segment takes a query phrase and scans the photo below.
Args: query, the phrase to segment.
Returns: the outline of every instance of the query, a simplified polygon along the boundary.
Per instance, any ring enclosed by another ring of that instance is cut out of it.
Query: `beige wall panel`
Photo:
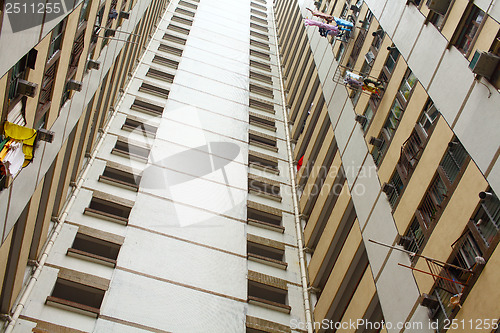
[[[354,225],[346,240],[344,247],[343,247],[336,264],[331,273],[319,300],[318,301],[314,310],[314,315],[315,321],[320,321],[324,319],[329,310],[347,271],[362,241],[362,236],[358,224],[354,222]]]
[[[317,190],[315,185],[319,172],[320,172],[330,146],[332,143],[334,137],[333,128],[327,132],[325,140],[324,139],[325,144],[321,146],[320,151],[313,167],[310,173],[300,199],[300,211],[303,212],[307,202],[308,203],[311,192],[317,193],[318,189]],[[337,152],[336,156],[333,163],[340,163],[340,154]]]
[[[470,1],[464,0],[456,0],[450,10],[448,16],[441,32],[448,41],[450,41],[458,25],[467,6]]]
[[[376,292],[376,288],[374,283],[374,279],[369,266],[366,269],[364,274],[347,308],[341,321],[344,323],[355,322],[363,317],[370,303]],[[354,333],[357,329],[342,329],[342,332],[350,332]]]
[[[404,233],[414,214],[429,184],[433,177],[441,159],[447,148],[447,144],[453,138],[453,133],[443,118],[440,117],[415,170],[407,186],[393,215],[400,235]]]
[[[326,105],[324,105],[319,116],[318,123],[314,129],[312,134],[312,138],[317,138],[321,129],[321,126],[325,121],[329,121],[327,109]],[[312,150],[314,146],[313,144],[309,144],[306,149],[304,154],[303,165],[306,165],[309,160],[311,156]],[[293,154],[295,159],[297,159],[299,152],[299,148],[303,138],[301,137],[295,147],[296,147]],[[297,179],[301,179],[305,169],[301,168],[297,174]],[[333,132],[333,128],[331,126],[329,130]]]
[[[474,44],[468,59],[472,60],[476,50],[483,51],[488,51],[492,44],[495,39],[500,27],[500,24],[494,20],[488,15],[486,20],[478,35],[476,42]]]
[[[5,276],[7,263],[8,263],[9,256],[12,240],[13,232],[14,228],[12,228],[0,248],[0,289],[1,287],[2,289]]]
[[[381,183],[388,182],[394,170],[395,166],[399,159],[401,151],[401,147],[411,134],[423,108],[427,100],[427,94],[421,84],[417,83],[416,87],[415,87],[410,100],[403,114],[402,118],[389,147],[384,157],[378,173]]]
[[[320,239],[314,251],[314,253],[310,261],[308,268],[310,281],[314,284],[321,266],[324,261],[329,248],[332,243],[336,233],[337,233],[339,225],[345,213],[350,201],[350,197],[347,183],[345,183],[333,210],[329,217],[324,230],[321,235]]]
[[[24,276],[26,271],[29,255],[31,243],[33,236],[39,204],[43,186],[43,181],[41,181],[32,196],[30,203],[24,234],[22,241],[18,264],[13,289],[11,304],[15,301],[15,299],[21,290],[23,286]]]
[[[452,251],[451,245],[460,237],[468,222],[479,202],[478,192],[485,190],[488,185],[478,168],[474,163],[469,163],[467,168],[431,235],[424,249],[422,254],[428,257],[446,262]],[[433,278],[419,273],[415,273],[416,278],[421,292],[429,293],[433,283]],[[428,270],[426,263],[420,259],[415,267],[424,270]]]

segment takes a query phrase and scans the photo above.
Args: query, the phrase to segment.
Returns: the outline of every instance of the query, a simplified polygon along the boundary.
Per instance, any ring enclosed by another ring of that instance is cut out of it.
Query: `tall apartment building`
[[[12,45],[12,53],[1,53],[2,133],[35,149],[23,151],[27,165],[15,174],[6,173],[0,199],[2,225],[1,266],[3,328],[8,332],[407,332],[462,331],[498,332],[499,294],[495,287],[500,257],[498,249],[500,216],[498,157],[499,47],[499,7],[494,1],[336,1],[252,0],[247,2],[195,0],[65,1],[59,3],[65,14],[53,19],[48,13],[30,26],[13,25],[14,2],[2,3],[0,46]],[[307,8],[343,19],[352,26],[334,38],[304,24],[304,18],[320,21]],[[348,77],[373,84],[354,86]]]
[[[291,332],[290,321],[305,322],[304,291],[306,295],[304,258],[297,250],[296,224],[300,223],[294,210],[290,172],[294,170],[285,121],[272,3],[261,0],[242,2],[193,0],[117,2],[92,0],[79,5],[64,19],[66,30],[56,28],[34,48],[38,51],[36,70],[29,70],[22,79],[45,88],[42,54],[63,30],[61,55],[55,84],[48,116],[39,115],[28,107],[38,97],[19,97],[27,102],[24,127],[37,129],[41,126],[55,133],[52,143],[39,142],[32,162],[8,181],[1,195],[3,204],[8,203],[4,218],[2,311],[5,331],[10,332],[260,332]],[[66,65],[81,33],[80,16],[86,29],[82,54],[75,74],[66,74]],[[72,80],[81,82],[81,92],[69,91],[67,101],[56,94],[76,84]],[[4,86],[13,75],[14,68],[3,78]],[[122,17],[123,5],[128,13],[128,20],[117,20]],[[100,69],[84,70],[95,65],[94,59],[100,62]],[[98,43],[94,51],[88,51],[94,40]],[[12,111],[5,109],[8,121]],[[4,25],[11,16],[4,16]]]
[[[309,283],[316,295],[314,310],[314,323],[328,322],[318,332],[329,331],[330,322],[344,325],[342,332],[427,332],[431,331],[498,332],[499,292],[493,281],[497,280],[500,252],[497,248],[500,224],[499,179],[499,106],[500,4],[488,1],[316,1],[276,0],[276,12],[281,60],[289,119],[292,124],[291,139],[295,140],[294,159],[304,158],[296,179],[300,190],[300,211],[305,224],[303,245],[313,254],[308,262]],[[335,37],[321,35],[316,26],[305,27],[304,19],[322,20],[312,15],[314,10],[350,21],[355,27]],[[366,324],[354,328],[344,326],[359,319],[374,323],[383,321],[387,324],[382,328]],[[347,77],[373,80],[371,86],[353,86]]]

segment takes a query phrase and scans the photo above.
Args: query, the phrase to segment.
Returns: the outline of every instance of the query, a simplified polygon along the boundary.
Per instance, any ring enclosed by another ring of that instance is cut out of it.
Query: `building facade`
[[[334,1],[254,0],[246,2],[195,0],[65,1],[44,8],[46,14],[19,21],[14,2],[1,1],[0,34],[1,56],[2,131],[5,141],[0,208],[2,230],[1,261],[1,312],[6,332],[309,332],[498,332],[500,310],[495,282],[499,264],[500,215],[499,138],[498,134],[500,6],[494,1]],[[340,28],[318,26],[335,17]],[[23,150],[15,165],[12,152],[22,143]]]
[[[356,328],[346,327],[337,331],[362,332],[425,332],[429,331],[498,332],[499,309],[494,283],[500,252],[496,249],[499,237],[498,167],[499,137],[495,128],[499,122],[499,6],[493,2],[441,1],[295,1],[277,0],[276,15],[287,105],[292,128],[291,139],[295,140],[294,159],[304,161],[296,179],[300,190],[300,210],[304,223],[304,247],[312,254],[308,264],[309,283],[315,293],[314,323],[323,321],[343,324],[362,319]],[[315,26],[305,27],[304,19],[322,20],[313,14],[315,10],[353,23],[353,27],[340,35],[323,37]],[[479,57],[491,59],[492,65],[484,67]],[[383,328],[368,324],[382,321],[386,323]],[[334,331],[329,324],[316,331]],[[356,87],[349,77],[361,80]]]

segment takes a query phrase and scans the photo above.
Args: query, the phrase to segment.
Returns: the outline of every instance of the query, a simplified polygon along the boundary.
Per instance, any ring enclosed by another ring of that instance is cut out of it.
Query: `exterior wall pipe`
[[[309,292],[307,271],[303,239],[303,234],[300,216],[296,187],[295,174],[289,130],[288,116],[285,98],[282,73],[280,64],[281,64],[279,52],[276,52],[279,77],[283,116],[289,168],[295,222],[297,240],[299,260],[301,278],[302,292],[303,293],[307,333],[313,333],[313,319]],[[278,48],[277,31],[275,21],[275,16],[274,7],[271,7],[272,13],[272,19],[274,35],[274,41],[277,49]]]

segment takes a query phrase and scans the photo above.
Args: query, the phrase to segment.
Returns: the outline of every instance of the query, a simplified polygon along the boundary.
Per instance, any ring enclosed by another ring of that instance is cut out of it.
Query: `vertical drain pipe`
[[[15,325],[24,308],[33,289],[40,275],[57,238],[60,233],[71,208],[77,197],[88,173],[96,158],[97,154],[105,139],[110,128],[111,124],[117,113],[120,105],[121,105],[126,94],[124,93],[117,104],[105,128],[101,137],[93,151],[87,164],[79,179],[65,208],[61,216],[57,219],[57,223],[54,228],[42,254],[39,260],[36,264],[36,268],[29,280],[26,287],[22,293],[21,297],[11,316],[7,317],[9,322],[8,326],[5,329],[4,333],[11,333],[15,327]],[[130,86],[132,79],[136,74],[147,52],[147,47],[138,63],[130,80],[125,90],[126,92]],[[167,13],[172,2],[170,2],[165,9],[163,16]],[[150,45],[153,40],[152,36],[148,46]]]
[[[287,109],[286,105],[281,67],[281,62],[278,48],[277,31],[275,21],[274,3],[272,8],[272,19],[274,35],[274,41],[276,46],[277,66],[278,70],[282,103],[283,119],[284,123],[288,160],[292,194],[294,213],[296,231],[298,250],[302,289],[304,301],[307,333],[313,333],[313,323],[308,286],[308,280],[304,248],[302,227],[301,225],[298,198],[296,188],[296,184],[294,166],[291,145]]]

